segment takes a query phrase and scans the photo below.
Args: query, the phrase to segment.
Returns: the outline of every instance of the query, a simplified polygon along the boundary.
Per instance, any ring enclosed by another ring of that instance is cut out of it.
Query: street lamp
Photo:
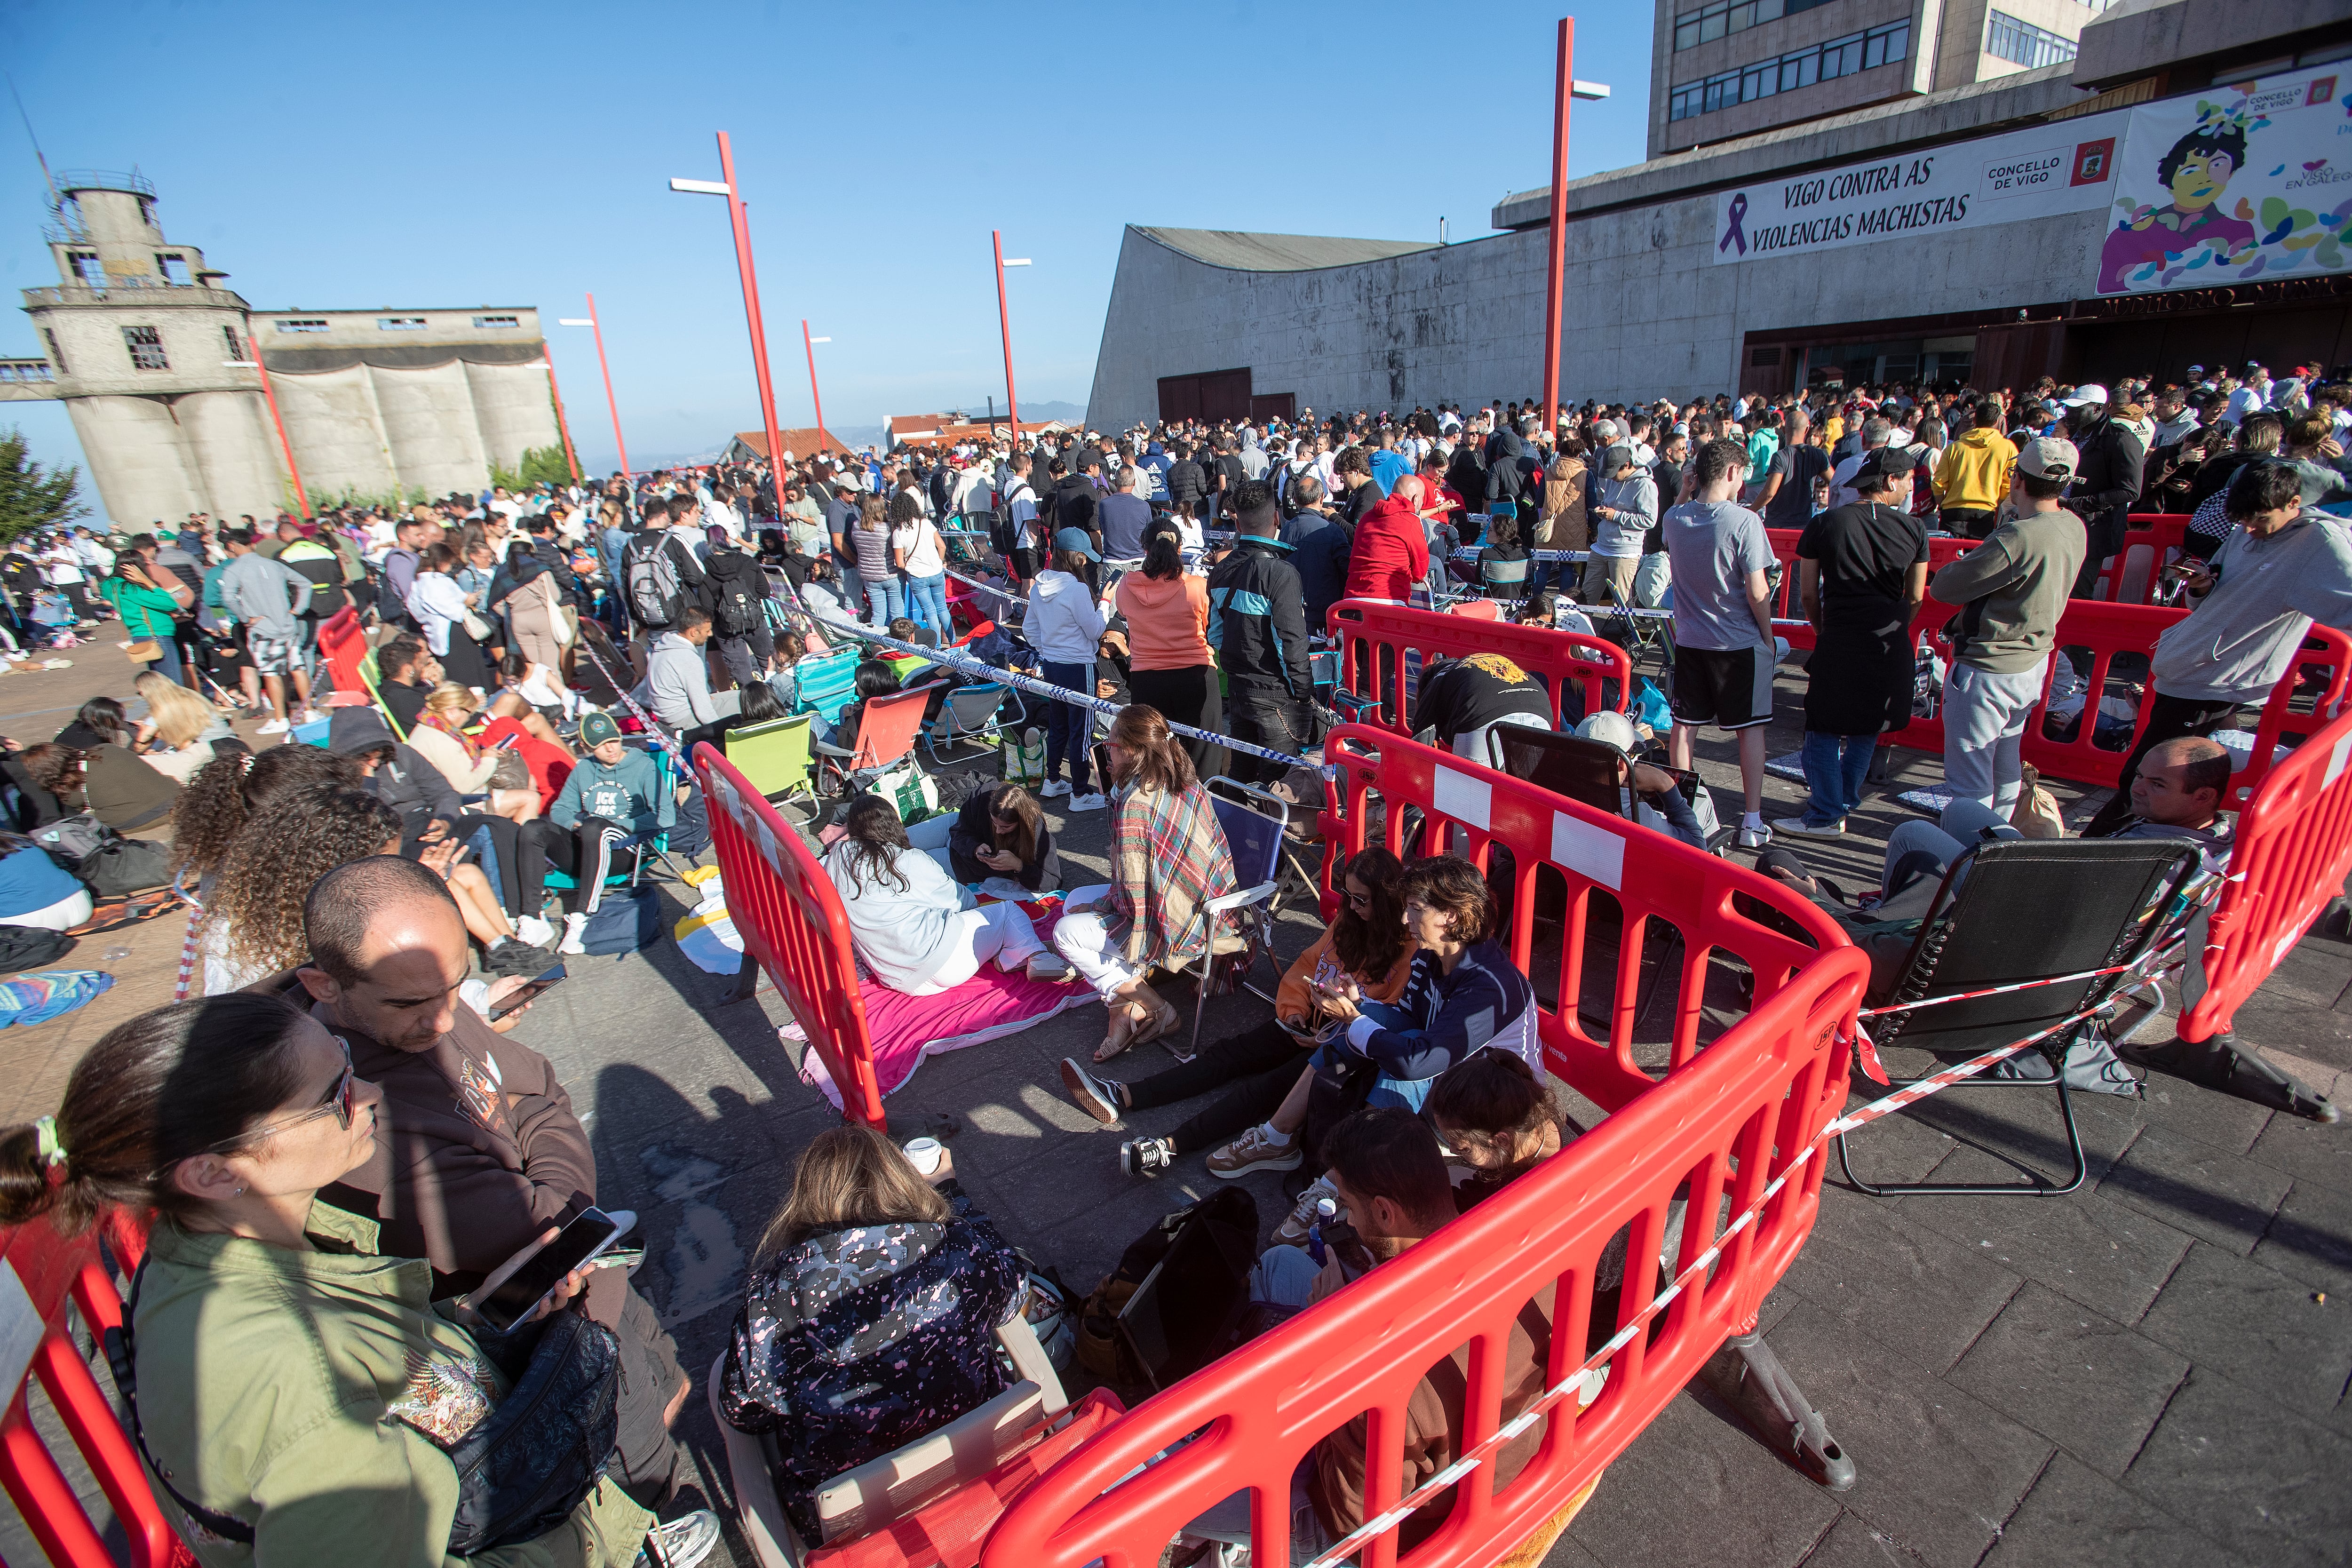
[[[1013,446],[1015,450],[1019,449],[1020,431],[1009,332],[1009,311],[1005,289],[1004,269],[1009,267],[1024,267],[1032,264],[1030,258],[1007,258],[1003,257],[1000,231],[992,231],[992,241],[995,261],[997,288],[1000,304],[1000,322],[1003,342]]]
[[[559,318],[559,324],[570,327],[587,326],[593,335],[614,432],[621,467],[625,476],[630,470],[608,363],[601,334],[601,325],[593,301],[593,295],[586,294],[589,315],[585,318]]]
[[[669,184],[674,192],[723,195],[728,201],[761,410],[768,444],[768,459],[779,505],[782,494],[782,449],[748,226],[746,204],[740,199],[733,170],[730,138],[723,130],[716,134],[723,178],[719,183],[674,177]]]
[[[262,353],[248,320],[247,346],[253,358],[249,360],[229,360],[222,362],[225,368],[253,368],[257,370],[278,435],[302,515],[308,519],[311,514],[307,494],[279,410],[269,374],[262,360]]]
[[[814,343],[833,342],[830,337],[810,337],[809,323],[803,319],[804,349],[806,353],[817,431],[818,448],[822,453],[826,437],[814,357]]]
[[[1572,75],[1574,19],[1563,18],[1558,22],[1553,163],[1551,178],[1542,419],[1544,426],[1556,431],[1559,415],[1559,363],[1565,253],[1565,195],[1571,98],[1591,100],[1607,100],[1611,92],[1608,85],[1577,80]]]

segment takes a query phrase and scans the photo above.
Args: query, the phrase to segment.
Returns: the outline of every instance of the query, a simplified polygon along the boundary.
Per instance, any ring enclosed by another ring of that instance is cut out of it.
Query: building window
[[[94,252],[68,251],[68,263],[84,287],[101,289],[107,286],[107,278],[100,258]]]
[[[421,317],[385,317],[377,319],[378,330],[391,331],[419,331],[425,329],[426,320]]]
[[[322,319],[296,319],[292,320],[278,320],[276,323],[277,330],[281,332],[322,332],[330,330],[330,323]]]
[[[1713,3],[1676,14],[1673,47],[1677,51],[1759,25],[1812,9],[1830,0],[1717,0]]]
[[[2075,58],[2078,47],[2073,40],[1994,9],[1989,15],[1985,52],[1996,58],[2031,68],[2069,61]]]
[[[228,362],[240,363],[247,360],[246,346],[234,326],[224,325],[223,330]]]
[[[1907,57],[1909,24],[1906,20],[1849,36],[1670,89],[1669,121],[1715,111],[1902,60]]]
[[[473,327],[478,330],[507,329],[516,329],[520,327],[520,317],[513,315],[478,315],[472,318]]]
[[[151,326],[125,326],[121,330],[135,369],[143,370],[169,370],[169,363],[157,329]]]
[[[194,283],[184,255],[163,252],[156,257],[159,270],[167,287],[188,287]]]
[[[44,328],[43,335],[48,346],[50,362],[58,374],[69,374],[63,355],[53,330]]]

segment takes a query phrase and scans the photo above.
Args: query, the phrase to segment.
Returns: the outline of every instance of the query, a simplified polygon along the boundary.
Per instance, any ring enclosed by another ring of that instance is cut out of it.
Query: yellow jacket
[[[1948,443],[1936,468],[1932,485],[1940,504],[1945,507],[1992,510],[2007,497],[2017,448],[2005,436],[1990,427],[1976,427]]]

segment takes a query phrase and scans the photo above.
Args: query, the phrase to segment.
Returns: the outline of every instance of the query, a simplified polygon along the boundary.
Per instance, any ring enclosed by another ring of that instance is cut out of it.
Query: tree
[[[571,474],[563,448],[560,445],[526,449],[521,455],[516,470],[509,470],[493,464],[491,473],[492,483],[517,491],[525,490],[541,482],[560,486],[570,483]]]
[[[30,531],[66,523],[89,514],[89,509],[76,501],[79,466],[69,465],[51,472],[31,459],[20,428],[0,431],[0,542],[11,542]]]

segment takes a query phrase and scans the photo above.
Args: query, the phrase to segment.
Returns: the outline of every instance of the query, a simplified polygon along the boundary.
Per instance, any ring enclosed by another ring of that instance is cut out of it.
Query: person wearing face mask
[[[430,1560],[510,1568],[625,1568],[645,1546],[656,1562],[688,1568],[709,1554],[719,1531],[707,1510],[657,1527],[617,1470],[556,1469],[562,1484],[532,1534],[452,1550],[463,1503],[484,1500],[446,1451],[496,1415],[513,1372],[461,1318],[430,1305],[430,1271],[383,1243],[376,1224],[320,1200],[337,1183],[380,1156],[390,1136],[382,1089],[356,1072],[347,1042],[315,1017],[274,997],[237,993],[144,1013],[108,1031],[74,1068],[58,1113],[0,1132],[0,1226],[42,1220],[68,1236],[85,1232],[120,1207],[154,1214],[146,1255],[128,1291],[116,1384],[131,1410],[129,1425],[159,1494],[176,1503],[197,1561],[213,1568],[263,1561],[393,1566]],[[558,1286],[541,1317],[565,1307],[584,1282],[577,1270]],[[583,1415],[578,1442],[604,1435]]]

